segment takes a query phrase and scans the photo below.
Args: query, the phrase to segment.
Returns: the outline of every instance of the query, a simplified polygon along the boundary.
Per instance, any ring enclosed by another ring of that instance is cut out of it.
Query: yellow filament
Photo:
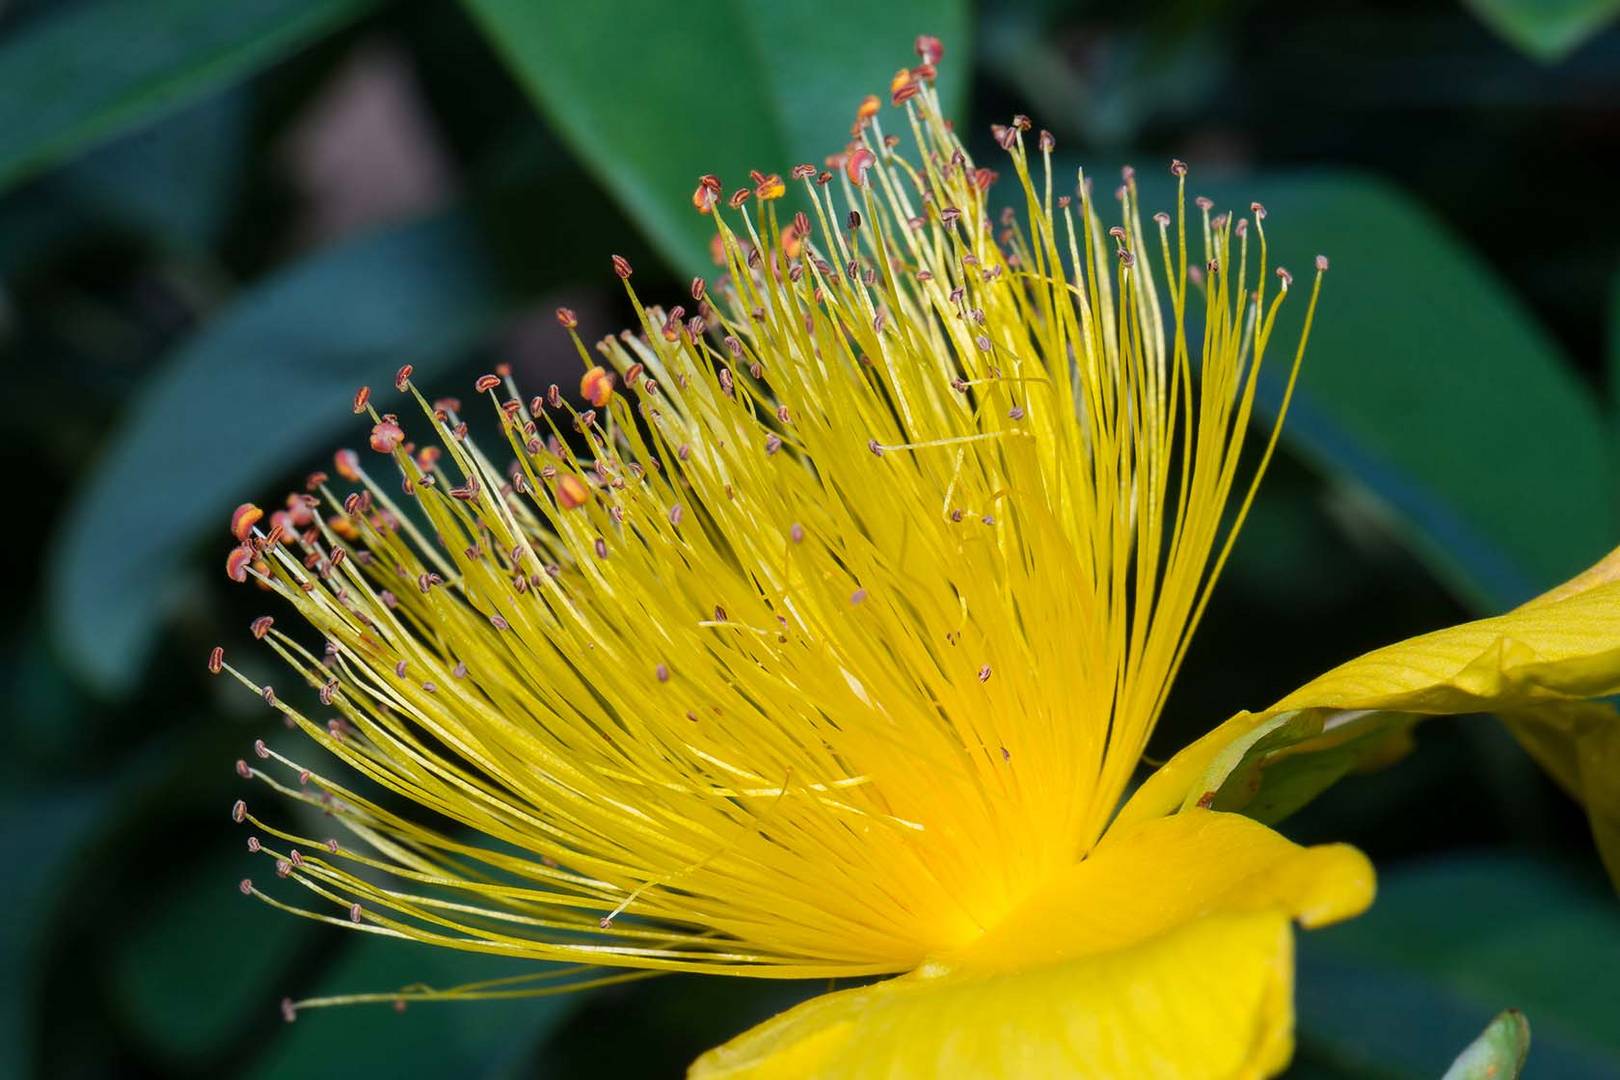
[[[249,890],[276,907],[371,932],[566,964],[800,978],[903,971],[978,936],[1096,843],[1136,766],[1257,482],[1223,525],[1283,289],[1268,302],[1264,230],[1254,260],[1235,217],[1186,221],[1184,187],[1171,223],[1145,232],[1134,182],[1127,178],[1118,233],[1109,234],[1082,176],[1078,201],[1054,200],[1049,152],[1033,163],[1020,137],[1009,160],[1024,201],[1021,223],[994,224],[977,173],[926,88],[904,106],[917,151],[908,161],[870,125],[861,143],[877,157],[863,183],[804,181],[818,227],[788,259],[774,201],[715,215],[727,265],[695,327],[629,293],[641,327],[594,346],[620,386],[594,414],[526,406],[509,379],[488,391],[515,464],[504,473],[425,400],[406,431],[445,452],[427,471],[401,447],[390,455],[411,497],[398,504],[369,473],[358,482],[371,503],[346,513],[342,494],[323,486],[319,528],[270,550],[261,577],[325,640],[324,654],[274,630],[267,642],[327,703],[320,712],[266,697],[335,762],[308,774],[289,756],[250,773],[284,795],[322,806],[344,830],[335,847],[244,815],[268,840],[259,847],[330,914]],[[557,988],[478,985],[303,1002],[495,997]],[[571,508],[554,496],[562,476],[586,485],[589,501]],[[1210,271],[1189,294],[1189,230]]]

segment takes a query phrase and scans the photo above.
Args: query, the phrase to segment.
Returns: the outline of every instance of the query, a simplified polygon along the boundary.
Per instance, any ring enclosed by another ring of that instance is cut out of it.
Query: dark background
[[[629,320],[607,254],[630,256],[643,297],[674,298],[704,261],[684,205],[696,174],[712,166],[736,183],[747,164],[785,173],[804,144],[837,150],[855,103],[911,59],[911,32],[947,36],[943,83],[976,155],[992,159],[987,124],[1027,111],[1108,186],[1125,160],[1157,176],[1174,155],[1233,203],[1262,191],[1297,271],[1320,244],[1336,258],[1300,409],[1184,673],[1152,752],[1163,756],[1238,708],[1260,705],[1370,646],[1511,605],[1593,561],[1615,542],[1616,162],[1620,162],[1620,33],[1607,24],[1613,2],[1014,4],[789,5],[770,18],[724,2],[541,7],[497,0],[255,0],[214,11],[195,0],[0,3],[0,336],[8,419],[0,449],[15,511],[3,534],[11,595],[0,626],[5,877],[0,1075],[675,1075],[693,1056],[818,987],[672,977],[582,996],[517,1003],[325,1010],[282,1025],[280,998],[509,974],[513,967],[345,934],[272,913],[236,894],[248,863],[225,812],[240,790],[230,764],[269,728],[262,705],[206,676],[202,659],[216,642],[241,656],[261,601],[220,574],[230,507],[289,488],[339,441],[359,439],[347,395],[412,360],[424,386],[460,393],[495,360],[512,361],[528,386],[575,376],[548,312],[566,302],[594,336]],[[1595,860],[1581,811],[1544,779],[1493,719],[1430,721],[1413,756],[1383,773],[1348,779],[1286,826],[1297,840],[1352,840],[1378,862],[1382,897],[1363,920],[1300,938],[1300,1076],[1433,1076],[1501,1007],[1525,1007],[1536,1034],[1536,1076],[1620,1076],[1620,909]]]

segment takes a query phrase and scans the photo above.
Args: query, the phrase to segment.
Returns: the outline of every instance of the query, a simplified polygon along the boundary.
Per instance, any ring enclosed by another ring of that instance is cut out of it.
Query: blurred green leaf
[[[1615,451],[1616,471],[1620,473],[1620,273],[1616,273],[1612,287],[1608,325],[1608,386],[1611,405],[1611,442]],[[1614,498],[1616,512],[1620,515],[1620,491],[1616,491]]]
[[[1531,1036],[1529,1023],[1521,1011],[1509,1009],[1499,1014],[1478,1038],[1462,1052],[1443,1076],[1441,1080],[1517,1080],[1522,1071],[1530,1048]]]
[[[1378,900],[1367,913],[1347,923],[1299,935],[1298,1031],[1304,1059],[1333,1061],[1356,1076],[1434,1077],[1442,1073],[1460,1045],[1470,1042],[1492,1016],[1508,1005],[1536,1018],[1535,1074],[1568,1079],[1613,1077],[1620,1069],[1620,966],[1620,910],[1602,887],[1530,858],[1454,857],[1395,869],[1381,874]]]
[[[99,145],[33,185],[0,198],[0,275],[36,270],[78,240],[106,232],[133,233],[157,248],[203,250],[213,246],[234,208],[244,168],[251,119],[248,94],[236,91],[215,95],[152,124]]]
[[[1529,55],[1544,62],[1554,62],[1563,58],[1597,33],[1620,12],[1620,0],[1464,0],[1477,16],[1503,38]]]
[[[120,947],[107,964],[120,1003],[144,1041],[175,1069],[217,1057],[241,1028],[244,1014],[268,1012],[283,994],[275,982],[317,933],[316,925],[293,917],[266,918],[237,892],[236,882],[250,863],[236,850],[218,855],[153,884],[153,893],[125,917],[117,938]]]
[[[140,231],[168,244],[204,248],[213,243],[234,207],[241,177],[246,167],[251,118],[249,95],[241,91],[212,96],[161,121],[113,140],[68,164],[51,178],[84,217]]]
[[[1268,209],[1267,232],[1275,262],[1308,275],[1315,253],[1326,252],[1333,261],[1283,438],[1317,466],[1366,488],[1393,512],[1393,525],[1442,580],[1479,609],[1495,611],[1516,605],[1597,561],[1614,543],[1613,486],[1605,420],[1597,402],[1523,304],[1447,230],[1398,190],[1363,175],[1323,174],[1204,186],[1239,207],[1258,197]],[[1278,334],[1287,343],[1303,314],[1304,303],[1290,303]],[[1281,389],[1275,378],[1262,391],[1274,406]]]
[[[105,782],[97,786],[65,787],[53,790],[13,790],[0,808],[0,861],[18,870],[7,889],[6,918],[0,921],[0,969],[8,973],[0,983],[0,1076],[28,1076],[35,1051],[35,1031],[29,1011],[33,1008],[34,982],[30,976],[45,945],[53,895],[73,871],[82,846],[101,824],[120,792],[117,785]]]
[[[232,508],[297,460],[312,454],[345,418],[356,386],[385,379],[405,359],[428,375],[477,341],[514,302],[471,213],[458,211],[373,232],[297,264],[248,292],[180,348],[164,370],[145,384],[69,509],[50,570],[50,612],[57,640],[80,669],[104,692],[122,691],[140,668],[160,623],[173,568],[194,538],[224,520]]]
[[[412,1003],[403,1014],[386,1005],[351,1005],[302,1011],[294,1024],[278,1028],[249,1075],[265,1077],[372,1076],[486,1077],[519,1074],[519,1067],[544,1038],[591,996],[588,991],[540,998],[489,1001]],[[535,963],[514,964],[486,956],[365,935],[347,935],[341,958],[322,978],[317,992],[334,994],[393,990],[421,982],[441,988],[484,979],[533,972]],[[292,917],[267,909],[260,918],[286,920]],[[276,1010],[278,998],[263,1002],[268,1013]]]
[[[842,146],[857,105],[867,93],[885,93],[895,70],[917,62],[911,45],[920,32],[940,36],[947,47],[939,86],[954,116],[967,80],[969,33],[965,0],[899,0],[876,5],[859,0],[750,4],[718,0],[691,0],[674,13],[662,0],[634,0],[616,5],[611,19],[591,5],[505,0],[464,0],[520,81],[579,155],[676,266],[703,270],[712,224],[692,209],[691,194],[701,174],[717,173],[730,190],[745,183],[749,168],[784,174],[798,162],[819,162]]]
[[[375,7],[379,0],[241,0],[226,5],[213,0],[169,0],[161,4],[133,4],[117,0],[95,0],[37,20],[0,45],[0,190],[38,170],[67,158],[97,142],[264,67]]]
[[[1616,273],[1611,287],[1608,335],[1609,381],[1610,396],[1616,406],[1620,408],[1620,273]]]

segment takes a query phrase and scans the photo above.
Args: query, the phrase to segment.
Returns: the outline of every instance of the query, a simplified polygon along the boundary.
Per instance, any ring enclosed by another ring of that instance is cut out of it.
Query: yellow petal
[[[1599,853],[1616,888],[1620,890],[1620,716],[1613,706],[1597,702],[1558,702],[1504,712],[1502,718],[1527,751],[1585,808]]]
[[[1618,549],[1588,571],[1511,612],[1430,633],[1370,652],[1322,675],[1262,712],[1237,714],[1174,756],[1139,788],[1119,814],[1119,824],[1138,822],[1191,804],[1230,774],[1242,756],[1287,715],[1313,709],[1350,714],[1372,711],[1403,714],[1439,714],[1532,709],[1547,703],[1578,701],[1620,691],[1620,553]]]
[[[1281,1070],[1292,1051],[1292,920],[1314,927],[1359,913],[1373,897],[1373,873],[1364,855],[1342,844],[1303,849],[1254,821],[1235,815],[1197,810],[1110,832],[1093,852],[967,948],[896,979],[812,999],[702,1056],[691,1069],[694,1077],[1259,1077]]]
[[[1534,602],[1509,613],[1426,634],[1371,652],[1330,671],[1281,700],[1267,712],[1274,713],[1305,708],[1374,709],[1431,714],[1476,712],[1516,707],[1542,701],[1598,697],[1620,690],[1620,581],[1610,581],[1558,599]]]

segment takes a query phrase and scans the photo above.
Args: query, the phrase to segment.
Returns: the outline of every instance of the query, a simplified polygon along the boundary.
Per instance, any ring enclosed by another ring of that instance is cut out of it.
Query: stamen
[[[1198,196],[1188,254],[1184,164],[1172,161],[1178,199],[1146,228],[1132,170],[1123,171],[1118,226],[1102,220],[1088,176],[1054,200],[1050,136],[1020,116],[994,131],[1023,210],[992,220],[993,171],[973,161],[937,110],[938,40],[924,36],[889,88],[910,135],[885,134],[878,94],[858,104],[853,142],[822,169],[796,166],[805,206],[784,222],[782,176],[758,171],[727,200],[717,176],[699,178],[692,205],[714,225],[717,273],[689,282],[691,311],[645,303],[622,256],[611,261],[637,319],[634,329],[586,343],[569,308],[555,314],[581,358],[578,411],[555,384],[526,397],[504,364],[475,381],[490,420],[419,392],[407,363],[393,380],[423,414],[414,421],[376,412],[366,387],[353,398],[378,459],[343,450],[281,511],[238,507],[225,571],[276,593],[311,629],[310,640],[263,615],[249,629],[297,675],[285,701],[210,652],[209,671],[230,674],[337,762],[313,771],[257,741],[238,774],[329,816],[317,836],[296,836],[232,806],[286,889],[306,889],[321,901],[307,910],[243,883],[243,891],[273,907],[354,931],[566,964],[637,967],[630,974],[285,1001],[282,1009],[550,993],[672,969],[801,978],[898,972],[969,942],[1091,848],[1129,782],[1254,490],[1231,503],[1267,346],[1292,278],[1267,264],[1262,208],[1236,219]]]

